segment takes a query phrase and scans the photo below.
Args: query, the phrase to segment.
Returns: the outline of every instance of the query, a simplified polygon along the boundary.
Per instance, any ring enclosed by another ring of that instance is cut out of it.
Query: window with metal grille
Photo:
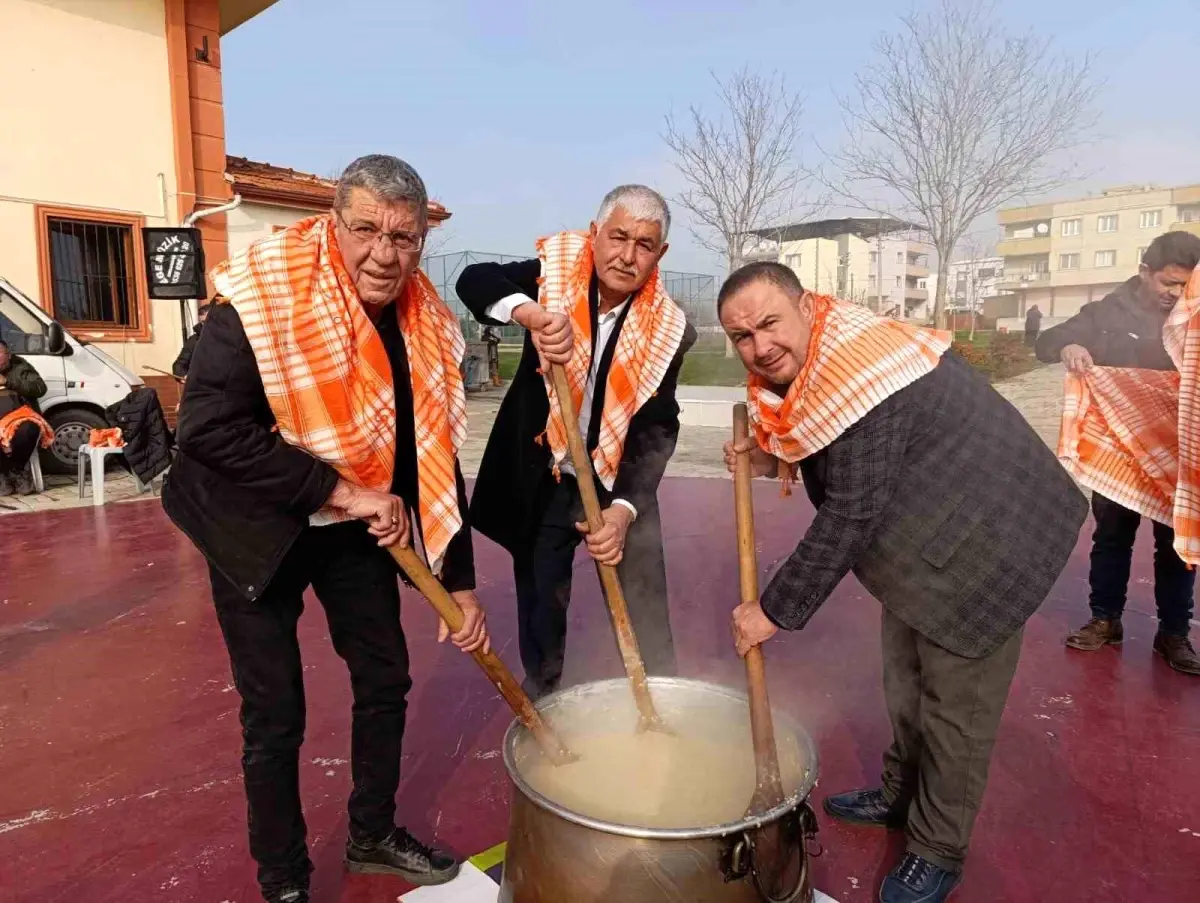
[[[138,312],[133,229],[129,225],[51,216],[46,221],[51,292],[55,316],[62,322],[137,329]]]

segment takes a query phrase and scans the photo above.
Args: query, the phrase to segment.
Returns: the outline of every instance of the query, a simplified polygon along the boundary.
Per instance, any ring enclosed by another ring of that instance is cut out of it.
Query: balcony
[[[918,302],[924,302],[929,300],[929,293],[928,289],[906,286],[904,293],[905,301]]]
[[[1051,279],[1051,273],[1047,271],[1020,271],[1010,270],[1006,268],[1004,276],[998,283],[998,288],[1004,291],[1019,291],[1037,285],[1047,285]]]
[[[930,274],[930,268],[926,263],[912,262],[908,262],[905,273],[907,277],[914,278],[927,278]]]
[[[779,262],[780,248],[779,244],[771,242],[757,244],[743,250],[740,260],[741,264],[766,261]]]
[[[1178,222],[1171,224],[1170,231],[1185,231],[1195,235],[1200,236],[1200,221],[1191,221],[1189,222]]]
[[[1049,255],[1051,248],[1051,240],[1049,235],[1022,238],[1006,238],[997,243],[996,254],[1003,257],[1037,255]]]

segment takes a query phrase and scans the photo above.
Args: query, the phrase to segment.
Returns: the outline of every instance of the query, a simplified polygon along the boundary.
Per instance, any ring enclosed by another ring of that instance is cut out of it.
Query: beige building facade
[[[1098,300],[1137,272],[1142,253],[1155,237],[1178,228],[1200,234],[1200,184],[1180,187],[1128,186],[1113,188],[1085,198],[1000,210],[998,217],[1003,233],[996,252],[1003,257],[1003,276],[993,308],[1003,327],[1022,320],[1029,307],[1036,303],[1045,316],[1044,327],[1074,316],[1086,302]]]
[[[932,246],[921,238],[915,226],[890,219],[860,218],[840,218],[801,223],[757,233],[744,256],[745,261],[770,259],[782,263],[794,271],[805,288],[851,301],[896,318],[924,322],[932,312],[932,286],[935,275],[931,270]]]
[[[0,274],[80,339],[94,343],[141,377],[153,368],[168,369],[181,344],[181,305],[148,298],[142,234],[146,227],[179,225],[191,213],[225,204],[232,196],[225,176],[224,124],[219,39],[273,2],[263,0],[1,0],[0,115],[6,134],[0,145]],[[200,220],[206,256],[214,264],[229,253],[223,215]]]

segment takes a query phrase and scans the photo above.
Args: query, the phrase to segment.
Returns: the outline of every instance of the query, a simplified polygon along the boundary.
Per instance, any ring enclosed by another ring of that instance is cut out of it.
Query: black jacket
[[[120,428],[125,442],[124,455],[131,469],[144,484],[148,484],[157,476],[167,469],[171,462],[171,452],[174,442],[155,389],[144,387],[139,387],[130,392],[125,398],[105,410],[106,418],[111,425]]]
[[[531,337],[527,333],[519,366],[500,408],[481,463],[471,502],[472,526],[516,555],[528,551],[544,500],[545,477],[550,467],[550,449],[537,439],[545,431],[550,402]],[[611,494],[597,481],[602,503],[607,504],[614,498],[626,498],[642,516],[657,517],[657,490],[676,444],[679,428],[676,386],[684,355],[696,340],[696,332],[689,323],[682,342],[657,391],[631,418],[616,479]],[[540,260],[533,259],[505,264],[485,263],[466,266],[456,284],[457,295],[479,322],[485,325],[500,325],[484,313],[490,305],[514,293],[537,299]],[[598,369],[587,446],[590,452],[598,445],[607,376],[628,306],[618,321]],[[593,275],[590,297],[593,337],[598,319],[597,282]]]
[[[35,368],[28,362],[19,356],[10,354],[8,365],[2,372],[5,378],[4,386],[0,388],[13,393],[21,403],[11,406],[14,410],[22,404],[27,405],[35,411],[41,412],[38,400],[46,394],[47,390],[46,384]],[[9,410],[0,410],[0,415],[7,414]]]
[[[989,654],[1023,625],[1046,597],[1065,566],[1088,510],[1084,497],[1053,454],[1016,409],[956,354],[948,352],[933,372],[887,399],[822,451],[800,462],[804,486],[818,512],[804,538],[761,595],[764,611],[779,627],[801,629],[849,571],[894,615],[933,642],[958,655],[975,659]]]
[[[200,339],[203,324],[198,323],[194,327],[192,334],[188,336],[172,366],[172,372],[177,378],[187,378],[191,360]]]
[[[227,303],[213,307],[192,361],[181,404],[177,436],[180,451],[163,490],[164,508],[175,524],[187,534],[214,567],[252,599],[259,597],[310,516],[322,507],[338,481],[337,471],[300,448],[287,443],[271,428],[275,425],[255,359],[236,310]],[[415,433],[407,355],[392,307],[384,310],[378,327],[392,366],[396,400],[397,456],[392,492],[404,499],[411,513],[418,504]],[[474,562],[464,482],[456,464],[463,528],[447,548],[441,582],[451,591],[475,588]]]
[[[1163,343],[1162,332],[1168,313],[1156,305],[1150,306],[1139,300],[1137,293],[1140,277],[1135,276],[1099,301],[1088,303],[1071,319],[1042,333],[1035,347],[1037,359],[1047,363],[1057,363],[1065,346],[1073,344],[1086,348],[1097,366],[1167,370],[1175,369]]]

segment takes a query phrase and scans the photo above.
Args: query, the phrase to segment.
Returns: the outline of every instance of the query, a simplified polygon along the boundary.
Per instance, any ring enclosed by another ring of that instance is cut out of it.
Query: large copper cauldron
[[[567,810],[534,790],[522,776],[522,765],[537,753],[526,729],[514,720],[503,741],[504,761],[513,786],[509,834],[499,903],[785,903],[810,903],[812,895],[805,841],[816,832],[816,820],[807,800],[817,780],[817,753],[810,736],[791,719],[775,712],[775,728],[782,761],[795,763],[794,791],[779,805],[759,815],[718,826],[667,830],[608,823]],[[711,725],[715,736],[727,737],[739,729],[751,743],[746,695],[711,683],[675,678],[649,679],[656,706],[666,724]],[[584,684],[552,695],[539,702],[538,708],[567,738],[576,730],[634,729],[638,718],[627,679]],[[776,861],[764,862],[764,835],[773,837]]]

